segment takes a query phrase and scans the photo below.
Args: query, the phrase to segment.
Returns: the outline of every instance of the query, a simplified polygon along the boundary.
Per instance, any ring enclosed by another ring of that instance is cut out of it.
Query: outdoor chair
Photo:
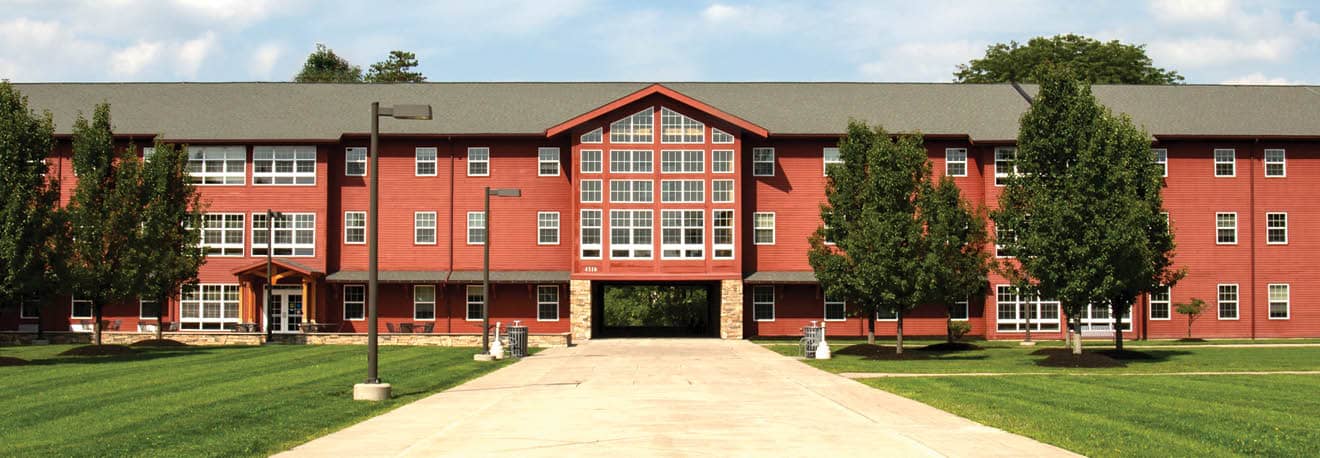
[[[433,332],[434,328],[434,323],[425,323],[422,328],[421,331],[423,333],[429,334]]]
[[[386,323],[386,326],[389,333],[396,333],[396,331],[393,323]]]
[[[414,333],[414,323],[400,323],[400,333]]]
[[[114,331],[119,331],[123,321],[118,319],[113,321],[109,327],[109,330]]]

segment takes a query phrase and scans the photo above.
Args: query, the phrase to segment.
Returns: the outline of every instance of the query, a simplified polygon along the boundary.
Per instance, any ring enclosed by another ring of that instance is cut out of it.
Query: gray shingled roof
[[[443,283],[450,272],[444,271],[380,271],[378,276],[379,282],[390,283]],[[343,283],[364,282],[368,281],[368,271],[337,271],[326,276],[327,282],[338,282]]]
[[[508,283],[567,283],[570,279],[570,273],[566,271],[490,271],[490,278],[491,282]],[[449,282],[464,283],[474,283],[483,281],[483,271],[454,271],[449,277]]]
[[[77,112],[89,112],[97,102],[110,102],[116,132],[126,134],[159,134],[170,140],[337,140],[344,134],[363,134],[369,129],[369,103],[428,103],[434,106],[435,121],[382,121],[383,133],[442,134],[540,134],[550,127],[646,87],[649,83],[434,83],[389,85],[262,83],[51,83],[15,85],[28,97],[35,108],[53,111],[58,133],[68,133]],[[1015,139],[1018,120],[1028,106],[1010,85],[975,85],[900,83],[661,83],[668,87],[768,129],[773,134],[840,134],[850,117],[882,124],[890,131],[967,135],[978,141]],[[1154,135],[1320,135],[1320,86],[1238,86],[1186,85],[1182,86],[1095,86],[1096,97],[1116,111],[1128,113]]]
[[[812,284],[819,283],[813,271],[759,271],[749,274],[744,278],[744,282],[750,284]]]

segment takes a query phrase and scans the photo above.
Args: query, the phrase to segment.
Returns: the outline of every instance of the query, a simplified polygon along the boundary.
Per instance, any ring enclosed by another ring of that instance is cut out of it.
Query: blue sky
[[[261,0],[0,0],[0,77],[14,81],[289,81],[318,41],[365,68],[394,48],[417,52],[423,73],[433,81],[949,81],[956,65],[981,55],[988,44],[1067,32],[1144,44],[1158,66],[1176,69],[1194,83],[1320,84],[1320,8],[1314,2],[1203,0],[1106,1],[1098,2],[1035,0],[995,1],[674,1],[656,2],[585,0],[359,1]]]

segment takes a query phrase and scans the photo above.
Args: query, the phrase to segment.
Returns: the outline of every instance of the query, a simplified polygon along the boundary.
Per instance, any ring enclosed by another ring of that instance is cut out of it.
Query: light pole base
[[[478,353],[473,356],[474,361],[480,361],[487,362],[496,360],[494,356],[487,353]]]
[[[353,399],[359,401],[384,401],[390,399],[391,395],[391,385],[387,383],[360,383],[353,386]]]
[[[1021,346],[1035,346],[1037,342],[1033,341],[1022,341],[1018,344]]]

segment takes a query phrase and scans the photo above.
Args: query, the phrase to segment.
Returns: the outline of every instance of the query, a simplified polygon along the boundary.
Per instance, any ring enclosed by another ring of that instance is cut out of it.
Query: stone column
[[[590,340],[592,331],[592,282],[588,280],[570,280],[569,288],[570,298],[570,305],[569,316],[573,343],[588,340]]]
[[[743,339],[743,316],[744,304],[742,279],[736,280],[722,280],[720,298],[720,335],[722,339]]]

